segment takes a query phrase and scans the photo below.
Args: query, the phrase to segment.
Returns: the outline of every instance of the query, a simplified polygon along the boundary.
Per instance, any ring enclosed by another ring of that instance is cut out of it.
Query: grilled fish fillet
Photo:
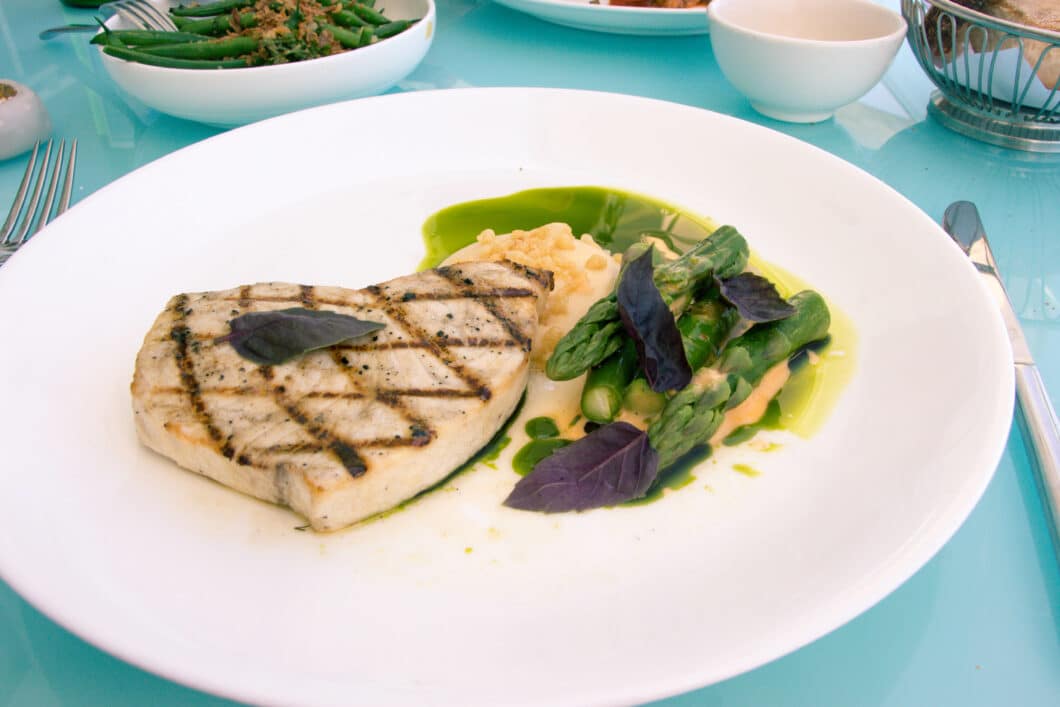
[[[504,261],[464,263],[414,274],[360,290],[267,282],[225,291],[175,295],[152,326],[137,357],[131,390],[136,427],[142,443],[182,466],[257,498],[288,506],[305,517],[315,530],[335,530],[387,509],[440,481],[487,443],[514,410],[527,383],[530,347],[552,282],[551,273]],[[230,344],[213,341],[228,332],[227,322],[241,313],[301,306],[331,310],[386,324],[384,330],[276,366],[261,366],[241,357]]]

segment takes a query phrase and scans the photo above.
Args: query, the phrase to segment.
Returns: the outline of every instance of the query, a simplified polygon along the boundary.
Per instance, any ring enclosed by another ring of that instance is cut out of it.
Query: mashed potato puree
[[[507,259],[530,267],[550,270],[554,275],[554,287],[541,318],[531,355],[531,364],[541,370],[559,340],[580,319],[594,302],[608,294],[613,289],[619,270],[620,255],[612,254],[598,245],[588,233],[576,239],[567,223],[551,223],[529,231],[516,230],[511,233],[499,235],[488,229],[479,234],[476,241],[449,256],[442,264],[447,265],[458,262]]]

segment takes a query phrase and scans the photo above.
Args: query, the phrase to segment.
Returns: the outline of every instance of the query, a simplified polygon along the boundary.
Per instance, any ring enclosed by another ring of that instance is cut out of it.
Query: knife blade
[[[1014,357],[1018,419],[1022,434],[1031,447],[1041,495],[1052,537],[1054,553],[1060,563],[1060,459],[1060,425],[1026,341],[1020,322],[1012,306],[999,273],[977,209],[972,202],[958,201],[950,205],[945,212],[942,225],[945,230],[969,257],[998,304],[1011,342]]]

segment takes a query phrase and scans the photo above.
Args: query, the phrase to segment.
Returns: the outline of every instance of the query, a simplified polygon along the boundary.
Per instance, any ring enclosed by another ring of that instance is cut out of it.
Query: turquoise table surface
[[[464,86],[546,86],[602,90],[653,97],[718,111],[781,131],[834,153],[888,183],[937,220],[950,201],[969,198],[979,205],[1003,274],[1055,405],[1060,403],[1060,157],[1050,159],[988,146],[952,133],[925,115],[931,86],[905,46],[880,86],[826,123],[802,126],[779,123],[757,115],[720,74],[707,37],[649,38],[606,35],[558,27],[483,0],[439,0],[437,37],[423,64],[394,90],[406,91]],[[938,555],[888,598],[833,633],[781,659],[728,681],[662,701],[668,707],[715,705],[1060,705],[1060,580],[1026,446],[1014,427],[995,477],[966,523]],[[161,115],[116,92],[84,34],[43,43],[36,38],[40,29],[69,22],[91,22],[93,11],[69,9],[55,0],[1,0],[0,5],[0,76],[27,84],[41,96],[52,117],[56,135],[80,140],[77,200],[146,163],[220,131]],[[100,651],[49,621],[0,581],[0,705],[209,705],[229,703],[145,673]],[[22,158],[0,163],[0,206],[10,202],[25,164]]]

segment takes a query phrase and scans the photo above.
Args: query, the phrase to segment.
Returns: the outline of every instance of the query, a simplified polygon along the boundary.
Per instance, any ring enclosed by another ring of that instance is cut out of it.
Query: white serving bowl
[[[905,36],[906,23],[899,14],[865,0],[712,0],[708,8],[714,54],[724,75],[742,93],[749,98],[753,108],[764,115],[780,120],[806,123],[827,120],[839,108],[860,98],[880,80],[896,54]]]
[[[104,67],[113,80],[125,91],[154,109],[177,117],[224,127],[241,125],[307,107],[378,94],[391,87],[414,70],[428,51],[435,31],[436,13],[434,0],[387,0],[385,11],[390,19],[421,19],[418,23],[401,33],[368,46],[322,58],[280,65],[245,68],[208,70],[161,68],[118,59],[101,52]],[[106,23],[113,28],[129,26],[117,16]]]

